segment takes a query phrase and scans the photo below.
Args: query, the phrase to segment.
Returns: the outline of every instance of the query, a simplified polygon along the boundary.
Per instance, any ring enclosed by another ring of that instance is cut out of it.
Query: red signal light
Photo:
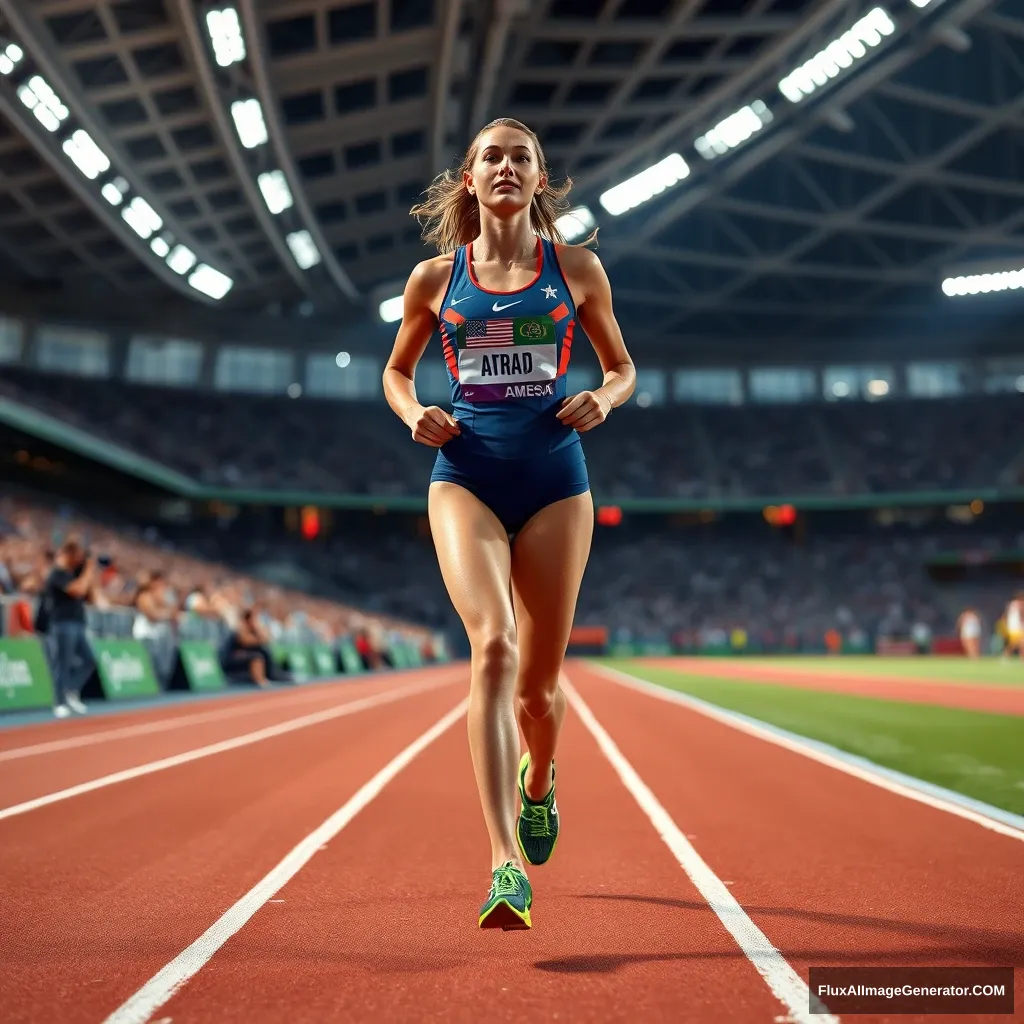
[[[314,507],[308,506],[302,509],[300,515],[300,529],[302,537],[307,540],[313,540],[319,535],[321,523],[318,509]]]

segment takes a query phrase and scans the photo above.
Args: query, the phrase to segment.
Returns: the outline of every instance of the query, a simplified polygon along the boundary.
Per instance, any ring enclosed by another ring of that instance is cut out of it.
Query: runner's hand
[[[461,433],[457,422],[449,413],[437,406],[421,407],[418,412],[410,417],[408,422],[412,432],[413,439],[418,442],[431,447],[440,447],[454,436]]]
[[[575,428],[579,432],[585,432],[605,421],[612,410],[611,401],[603,395],[589,391],[584,391],[565,399],[557,415],[564,425]]]

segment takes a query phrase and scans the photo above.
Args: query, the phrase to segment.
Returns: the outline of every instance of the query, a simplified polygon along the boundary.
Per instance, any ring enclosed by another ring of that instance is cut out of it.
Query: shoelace
[[[552,833],[549,816],[549,811],[546,805],[528,805],[524,809],[524,813],[527,818],[527,830],[530,837],[543,838],[549,838]]]
[[[521,890],[517,871],[510,866],[502,866],[493,873],[492,890],[495,896],[507,896],[517,894]]]

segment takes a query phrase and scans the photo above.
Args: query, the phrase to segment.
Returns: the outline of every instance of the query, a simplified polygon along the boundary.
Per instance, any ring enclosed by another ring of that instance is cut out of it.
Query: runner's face
[[[546,186],[548,180],[541,173],[535,149],[529,136],[516,129],[500,126],[486,132],[480,139],[471,171],[465,174],[466,188],[476,196],[482,205],[496,212],[506,213],[529,207],[534,195]]]

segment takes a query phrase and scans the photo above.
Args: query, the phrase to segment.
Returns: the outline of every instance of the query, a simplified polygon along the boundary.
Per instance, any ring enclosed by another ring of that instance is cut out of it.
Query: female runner
[[[428,494],[428,515],[441,573],[472,647],[468,729],[472,761],[492,851],[491,888],[478,916],[480,928],[530,928],[533,893],[523,863],[544,864],[553,852],[560,825],[554,787],[554,757],[567,703],[558,682],[592,539],[594,511],[580,435],[599,425],[634,392],[635,372],[614,316],[609,283],[598,258],[585,245],[567,246],[555,224],[572,184],[552,185],[538,137],[519,121],[503,118],[489,123],[473,140],[458,171],[440,174],[411,212],[425,223],[424,235],[441,253],[414,268],[404,292],[403,318],[382,380],[388,403],[420,443],[438,449]],[[414,369],[437,328],[451,383],[453,414],[416,400]],[[604,373],[600,388],[566,396],[566,377],[577,321],[591,341]],[[520,760],[517,720],[528,748]],[[522,809],[514,809],[517,787]]]

